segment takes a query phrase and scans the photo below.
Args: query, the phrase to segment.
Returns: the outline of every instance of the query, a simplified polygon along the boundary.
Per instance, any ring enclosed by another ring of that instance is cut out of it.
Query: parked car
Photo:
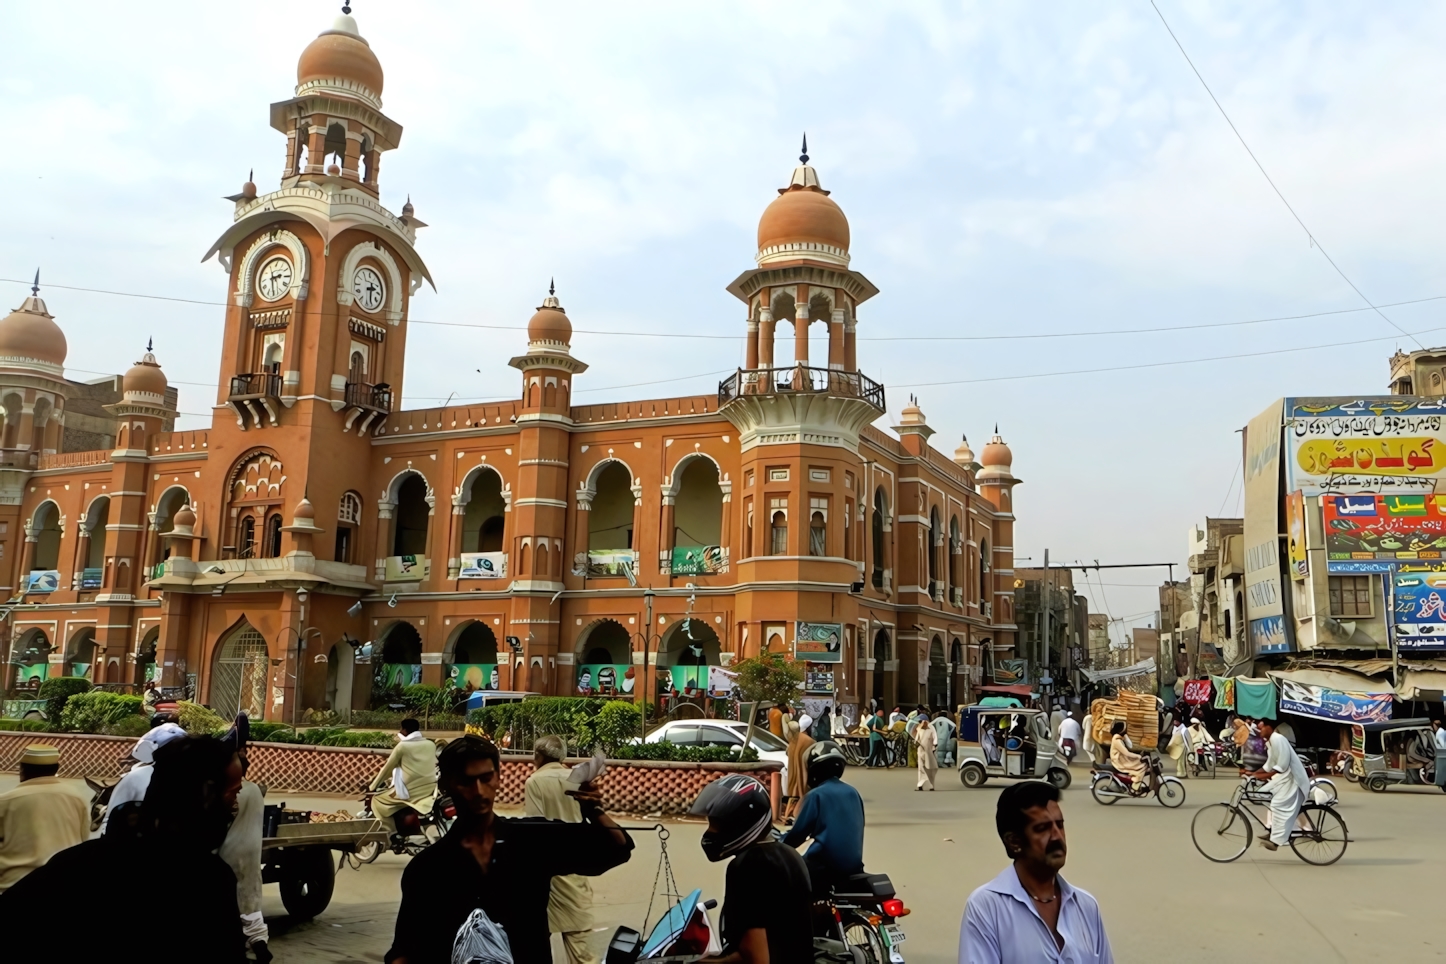
[[[677,745],[743,747],[747,723],[727,720],[696,719],[669,721],[647,735],[646,742],[653,743],[667,741]],[[751,745],[757,751],[760,760],[787,765],[787,744],[764,728],[755,728]]]

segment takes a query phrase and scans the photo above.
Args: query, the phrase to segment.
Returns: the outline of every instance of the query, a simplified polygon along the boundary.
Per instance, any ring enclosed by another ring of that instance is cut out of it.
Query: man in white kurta
[[[558,736],[543,736],[534,743],[534,772],[526,781],[524,787],[525,815],[575,823],[582,823],[580,804],[566,792],[578,789],[578,785],[569,783],[570,769],[564,764],[565,746]],[[588,936],[593,925],[592,892],[588,878],[577,875],[553,876],[548,907],[549,931],[561,935],[569,964],[597,964],[597,958],[589,947]]]
[[[932,726],[921,717],[919,723],[914,729],[912,738],[916,746],[917,771],[918,775],[916,790],[924,790],[926,785],[929,791],[935,790],[935,776],[938,768],[937,753],[937,736]]]
[[[1263,720],[1257,725],[1267,744],[1267,758],[1263,768],[1254,774],[1257,778],[1268,780],[1264,789],[1270,792],[1271,830],[1270,839],[1261,841],[1262,846],[1271,851],[1288,843],[1291,831],[1309,791],[1309,779],[1299,757],[1284,735],[1278,731],[1274,720]]]

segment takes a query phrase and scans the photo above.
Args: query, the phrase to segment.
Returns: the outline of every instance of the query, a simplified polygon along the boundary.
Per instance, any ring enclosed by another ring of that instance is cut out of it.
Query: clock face
[[[373,312],[378,310],[382,305],[385,295],[385,291],[381,277],[374,269],[364,266],[356,269],[353,280],[353,293],[357,304],[365,310]]]
[[[269,302],[276,301],[288,293],[292,284],[293,273],[290,261],[283,257],[276,257],[265,262],[258,273],[256,287],[262,298]]]

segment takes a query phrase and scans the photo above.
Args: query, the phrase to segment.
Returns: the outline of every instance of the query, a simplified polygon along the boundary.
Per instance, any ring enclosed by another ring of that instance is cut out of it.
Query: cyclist
[[[844,754],[834,741],[821,741],[808,749],[805,761],[809,788],[793,826],[783,838],[784,844],[795,848],[811,837],[813,842],[803,857],[808,868],[815,900],[826,900],[835,882],[863,872],[864,804],[857,790],[841,780],[846,764]]]
[[[708,828],[699,841],[707,859],[716,862],[733,856],[727,869],[721,926],[724,949],[721,956],[702,959],[715,964],[788,964],[813,960],[810,885],[807,867],[796,851],[779,843],[772,824],[772,805],[767,791],[752,777],[732,773],[704,786],[689,813],[708,818]]]

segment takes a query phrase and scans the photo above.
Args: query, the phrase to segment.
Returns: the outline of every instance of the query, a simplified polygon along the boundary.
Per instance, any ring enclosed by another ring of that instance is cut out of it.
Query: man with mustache
[[[1012,862],[995,879],[975,890],[969,897],[961,927],[958,964],[1036,964],[1043,961],[1064,964],[1114,964],[1097,900],[1086,891],[1070,886],[1059,874],[1066,861],[1067,848],[1059,790],[1044,781],[1027,781],[1011,785],[1000,793],[996,810],[996,828]]]

